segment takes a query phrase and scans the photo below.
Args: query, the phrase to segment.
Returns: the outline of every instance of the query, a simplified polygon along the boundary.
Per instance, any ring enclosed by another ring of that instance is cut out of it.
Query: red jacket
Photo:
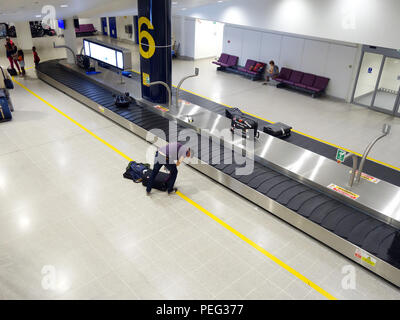
[[[37,63],[35,62],[40,62],[40,59],[37,53],[38,52],[33,52],[34,62]]]

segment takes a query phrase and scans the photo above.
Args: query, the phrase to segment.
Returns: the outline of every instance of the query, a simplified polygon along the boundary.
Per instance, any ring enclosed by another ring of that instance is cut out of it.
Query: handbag
[[[0,66],[1,71],[3,76],[4,81],[4,85],[6,89],[14,89],[14,85],[11,79],[6,78],[2,67]]]

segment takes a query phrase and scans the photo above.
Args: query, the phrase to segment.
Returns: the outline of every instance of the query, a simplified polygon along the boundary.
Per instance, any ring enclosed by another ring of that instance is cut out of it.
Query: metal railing
[[[185,81],[190,78],[197,77],[199,74],[199,68],[195,68],[195,74],[193,75],[187,76],[182,79],[179,83],[176,90],[176,101],[175,105],[177,109],[178,108],[179,100],[179,98],[181,87],[184,81]]]

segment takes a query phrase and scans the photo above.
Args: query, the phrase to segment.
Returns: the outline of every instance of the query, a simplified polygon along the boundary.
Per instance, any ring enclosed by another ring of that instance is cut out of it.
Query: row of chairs
[[[278,75],[273,79],[278,82],[277,87],[282,88],[287,87],[302,91],[311,94],[313,98],[324,93],[328,85],[330,79],[328,78],[283,67]],[[222,53],[218,61],[211,62],[219,66],[217,70],[223,70],[244,75],[254,80],[261,80],[266,66],[266,64],[264,63],[248,59],[244,67],[237,66],[240,57]]]
[[[260,80],[265,69],[266,64],[261,62],[253,61],[255,60],[248,59],[244,67],[238,66],[239,57],[223,53],[222,53],[218,61],[213,61],[213,63],[219,66],[217,70],[227,71],[243,75],[253,80]]]

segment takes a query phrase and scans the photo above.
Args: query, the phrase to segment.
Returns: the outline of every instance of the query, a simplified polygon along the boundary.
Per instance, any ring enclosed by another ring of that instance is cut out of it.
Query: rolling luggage
[[[0,65],[0,67],[2,74],[4,82],[4,85],[6,89],[14,89],[14,85],[11,79],[7,79],[4,73],[4,71],[2,67]]]
[[[240,117],[244,116],[244,115],[239,108],[234,108],[230,109],[226,109],[225,111],[225,114],[227,118],[231,119],[235,116],[240,116]]]
[[[6,97],[0,97],[0,122],[10,121],[12,118],[11,112],[9,108],[8,102]]]
[[[167,182],[169,178],[169,174],[160,171],[154,180],[152,188],[155,189],[159,190],[164,192],[167,191]],[[146,188],[148,184],[152,173],[151,169],[144,171],[142,183]]]
[[[282,138],[289,137],[291,134],[291,129],[293,128],[281,122],[277,122],[277,123],[266,125],[268,126],[265,126],[263,131],[266,133],[271,135],[275,137]]]
[[[18,74],[16,70],[17,69],[8,68],[7,70],[10,75],[13,76],[17,76]]]

